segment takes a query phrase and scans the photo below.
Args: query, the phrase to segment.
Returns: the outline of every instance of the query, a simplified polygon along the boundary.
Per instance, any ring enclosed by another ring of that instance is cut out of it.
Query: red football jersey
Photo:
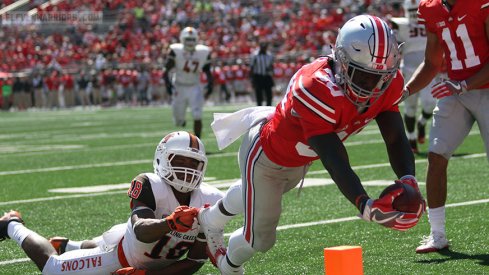
[[[335,132],[343,142],[349,136],[359,132],[382,111],[399,111],[396,102],[401,98],[404,80],[399,71],[384,94],[364,113],[359,114],[356,107],[343,93],[342,89],[335,84],[333,72],[328,63],[328,57],[317,58],[314,62],[304,66],[293,76],[288,85],[286,94],[281,102],[277,105],[275,113],[271,120],[263,126],[260,136],[264,152],[271,160],[280,165],[288,167],[298,167],[318,159],[317,155],[309,145],[307,140],[313,136]]]
[[[449,78],[455,80],[465,80],[479,71],[488,62],[489,56],[489,44],[485,29],[484,22],[489,14],[489,0],[485,0],[457,1],[450,10],[442,4],[442,0],[422,0],[418,9],[418,19],[419,23],[425,24],[428,31],[436,34],[444,49],[446,63]],[[489,83],[483,86],[484,87],[489,87]]]

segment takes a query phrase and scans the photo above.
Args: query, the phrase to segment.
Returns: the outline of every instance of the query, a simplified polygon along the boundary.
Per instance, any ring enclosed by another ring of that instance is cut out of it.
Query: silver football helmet
[[[197,44],[198,38],[198,33],[196,29],[192,27],[185,27],[181,32],[179,37],[180,43],[184,44],[184,49],[188,51],[194,51]]]
[[[352,103],[360,107],[367,107],[372,105],[384,92],[388,87],[398,71],[401,59],[397,42],[395,36],[385,21],[375,16],[365,15],[360,15],[348,20],[339,31],[335,47],[334,55],[337,67],[338,66],[336,78],[339,85],[343,85],[345,94]]]
[[[194,190],[198,188],[203,180],[207,164],[207,159],[204,146],[200,139],[194,135],[184,131],[173,132],[167,135],[161,140],[156,149],[153,165],[155,174],[159,175],[165,182],[175,188],[177,191],[186,193]]]
[[[405,17],[412,23],[417,23],[417,12],[420,1],[421,0],[405,0],[403,4],[404,14]]]

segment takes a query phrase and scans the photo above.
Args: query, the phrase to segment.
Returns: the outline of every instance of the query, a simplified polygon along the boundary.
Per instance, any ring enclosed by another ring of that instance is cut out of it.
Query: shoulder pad
[[[131,199],[136,200],[143,203],[154,211],[156,210],[156,204],[150,180],[146,174],[140,174],[134,178],[128,191],[128,195]]]
[[[192,196],[193,198],[198,197],[200,197],[200,202],[199,199],[192,199],[191,203],[191,206],[200,207],[204,204],[208,204],[213,205],[217,203],[218,201],[224,197],[224,192],[221,191],[215,187],[207,184],[205,183],[201,183],[200,187],[196,190],[194,190],[195,194],[195,195]],[[192,204],[196,204],[194,203],[199,204],[201,205],[192,205]]]
[[[211,49],[207,46],[201,44],[197,44],[196,47],[196,51],[200,51],[209,52],[210,50]]]
[[[174,43],[176,44],[171,44],[170,46],[170,50],[171,49],[175,51],[183,51],[183,44],[179,43]]]

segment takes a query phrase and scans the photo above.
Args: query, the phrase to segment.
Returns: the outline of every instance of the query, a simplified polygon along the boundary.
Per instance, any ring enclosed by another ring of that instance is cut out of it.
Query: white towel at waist
[[[272,117],[276,107],[264,106],[258,106],[256,107],[251,107],[243,109],[233,113],[214,113],[214,121],[210,124],[216,137],[219,150],[223,149],[230,145],[251,128],[261,122]]]

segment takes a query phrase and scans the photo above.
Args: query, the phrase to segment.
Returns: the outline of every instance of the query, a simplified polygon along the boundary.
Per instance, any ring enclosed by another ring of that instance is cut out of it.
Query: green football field
[[[130,213],[126,192],[129,182],[139,173],[153,171],[152,162],[155,146],[165,134],[179,129],[173,126],[170,107],[148,107],[144,108],[121,108],[41,112],[0,113],[0,212],[15,209],[22,213],[27,226],[44,236],[65,236],[75,239],[85,239],[97,236],[115,224],[125,222]],[[425,215],[416,227],[406,232],[397,232],[356,218],[357,210],[341,194],[318,161],[313,165],[306,179],[306,186],[298,197],[297,189],[284,195],[283,210],[276,246],[267,253],[259,253],[245,266],[246,274],[324,274],[323,248],[344,245],[362,246],[364,274],[489,274],[489,239],[487,235],[489,204],[489,169],[478,129],[475,125],[473,130],[450,162],[447,210],[447,233],[451,243],[450,251],[420,255],[414,252],[422,236],[429,234],[429,224]],[[359,134],[345,142],[352,165],[372,197],[378,196],[383,188],[396,178],[390,168],[383,143],[375,123],[371,123]],[[231,112],[244,106],[206,107],[204,121],[203,140],[210,158],[205,182],[225,187],[240,177],[237,162],[238,142],[223,151],[219,151],[209,125],[214,112]],[[40,274],[34,264],[30,262],[14,241],[8,240],[0,243],[0,274]],[[425,190],[427,144],[420,146],[422,153],[416,157],[417,176],[424,194]],[[241,226],[241,217],[236,217],[226,228],[227,234]],[[208,262],[197,274],[218,274],[217,270]],[[188,121],[186,130],[191,131],[192,122]]]

